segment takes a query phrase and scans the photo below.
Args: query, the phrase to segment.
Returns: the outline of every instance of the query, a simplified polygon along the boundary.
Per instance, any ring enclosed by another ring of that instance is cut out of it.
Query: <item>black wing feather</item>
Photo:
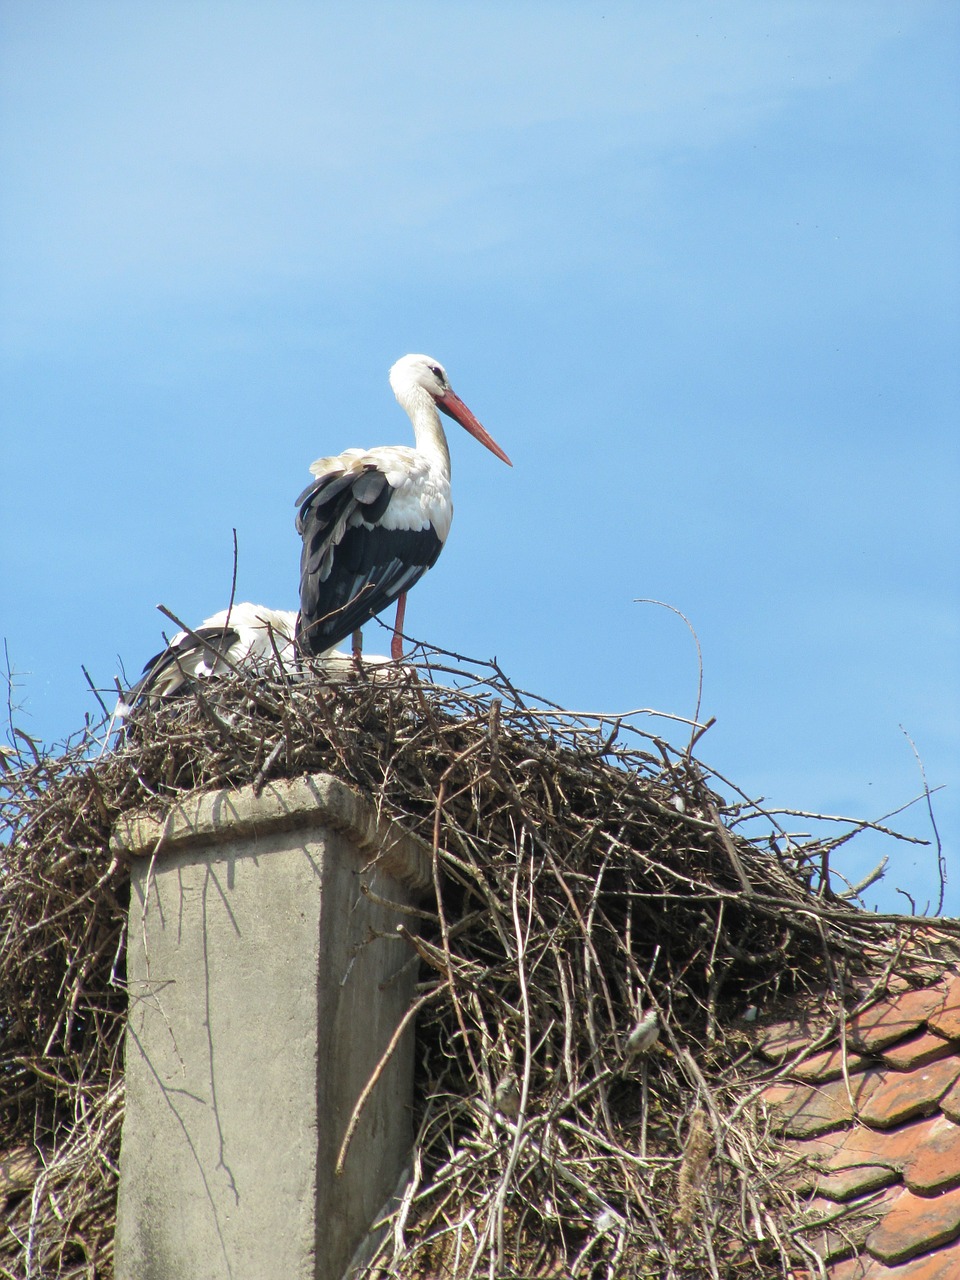
[[[232,645],[240,639],[240,633],[229,626],[198,627],[192,634],[187,634],[171,643],[168,647],[148,660],[143,669],[140,679],[124,697],[124,701],[131,706],[143,699],[149,697],[159,678],[172,667],[182,662],[193,654],[204,651],[215,661],[216,657],[226,655]]]
[[[318,654],[349,636],[409,588],[433,565],[443,545],[431,525],[421,531],[386,529],[379,524],[395,491],[382,471],[372,463],[358,473],[319,479],[301,494],[297,527],[303,538],[301,561],[299,641],[308,652]]]

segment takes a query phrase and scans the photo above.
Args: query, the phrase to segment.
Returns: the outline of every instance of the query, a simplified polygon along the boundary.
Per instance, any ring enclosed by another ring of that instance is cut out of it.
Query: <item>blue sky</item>
[[[515,462],[510,472],[453,426],[455,526],[439,563],[410,596],[407,630],[444,647],[498,660],[516,683],[572,708],[693,713],[698,675],[693,641],[677,616],[634,599],[653,596],[683,610],[697,629],[704,656],[703,757],[749,793],[786,807],[878,817],[922,790],[907,731],[924,761],[951,874],[946,907],[960,912],[960,670],[960,372],[960,9],[953,3],[564,3],[404,4],[7,2],[0,11],[0,417],[3,434],[0,627],[15,674],[19,724],[48,741],[61,740],[97,709],[79,668],[107,686],[122,662],[131,676],[160,644],[159,601],[194,622],[228,603],[234,527],[239,541],[238,598],[295,608],[299,549],[292,508],[314,458],[353,445],[406,442],[409,430],[386,385],[387,367],[407,350],[441,358],[457,390]],[[896,887],[936,901],[935,855],[900,845],[872,902],[903,909]],[[868,837],[841,864],[855,878],[883,851]],[[900,819],[907,831],[931,834],[923,804]],[[366,647],[387,648],[374,626]]]

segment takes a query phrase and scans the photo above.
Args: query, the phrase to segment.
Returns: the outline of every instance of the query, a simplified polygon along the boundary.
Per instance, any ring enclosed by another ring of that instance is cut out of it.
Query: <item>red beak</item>
[[[448,389],[442,396],[436,398],[437,407],[455,420],[476,439],[506,464],[512,466],[511,460],[493,439],[468,408],[453,391]]]

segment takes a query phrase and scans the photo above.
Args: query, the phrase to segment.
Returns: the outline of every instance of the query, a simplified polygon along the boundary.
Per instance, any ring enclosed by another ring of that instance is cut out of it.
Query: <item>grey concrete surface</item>
[[[130,1008],[126,1047],[126,1109],[122,1139],[116,1263],[117,1280],[339,1280],[378,1212],[394,1191],[411,1145],[412,1033],[406,1033],[366,1102],[339,1178],[333,1170],[354,1106],[412,1000],[417,968],[395,925],[415,922],[398,909],[414,903],[430,879],[429,849],[335,778],[319,775],[268,785],[258,797],[250,789],[189,797],[162,821],[136,815],[118,824],[113,846],[132,858],[127,966]]]

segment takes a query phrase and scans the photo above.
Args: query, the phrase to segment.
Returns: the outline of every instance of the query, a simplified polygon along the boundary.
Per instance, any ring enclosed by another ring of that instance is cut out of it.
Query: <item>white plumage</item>
[[[406,591],[435,563],[449,533],[453,510],[450,487],[450,456],[438,409],[449,415],[509,466],[511,461],[452,390],[442,365],[426,355],[407,355],[390,370],[390,385],[412,423],[416,446],[386,446],[369,449],[350,448],[340,454],[319,459],[309,468],[317,479],[299,496],[297,527],[303,538],[300,587],[301,603],[297,640],[304,652],[319,653],[353,633],[395,599],[399,604],[391,652],[396,661],[402,656],[400,635]]]
[[[637,1058],[642,1058],[654,1047],[659,1039],[660,1031],[658,1016],[654,1009],[642,1013],[628,1036],[623,1049],[624,1069],[630,1069]]]
[[[293,671],[295,664],[294,638],[297,614],[293,611],[276,610],[245,602],[218,612],[206,619],[195,630],[178,632],[165,649],[147,661],[140,679],[125,699],[131,706],[142,699],[165,698],[177,693],[186,682],[203,680],[218,676],[237,667],[251,668],[261,664],[276,666],[278,654],[282,668]]]
[[[295,646],[297,611],[272,609],[243,601],[212,615],[193,630],[177,632],[166,648],[148,661],[139,680],[123,698],[117,710],[117,715],[126,716],[138,702],[148,702],[173,696],[190,684],[215,678],[237,669],[277,673],[278,668],[291,675],[296,672],[298,664]],[[351,655],[332,648],[317,656],[317,662],[323,677],[339,681],[356,669]],[[376,666],[389,662],[385,656],[368,655],[363,658],[364,665]]]

